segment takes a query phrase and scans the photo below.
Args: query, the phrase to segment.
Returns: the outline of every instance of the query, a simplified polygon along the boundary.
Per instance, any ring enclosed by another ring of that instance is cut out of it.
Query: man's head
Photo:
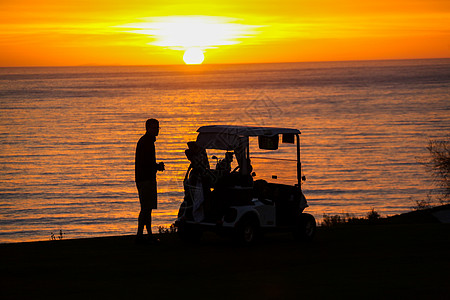
[[[146,129],[147,133],[153,136],[158,136],[159,130],[159,121],[155,119],[151,118],[146,121]]]

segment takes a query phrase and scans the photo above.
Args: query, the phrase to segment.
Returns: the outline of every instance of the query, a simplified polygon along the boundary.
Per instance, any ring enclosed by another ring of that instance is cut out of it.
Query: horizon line
[[[154,65],[146,64],[138,65],[116,64],[92,64],[70,65],[32,65],[10,66],[0,66],[0,68],[56,68],[79,67],[177,67],[184,66],[188,67],[193,68],[204,66],[213,66],[236,65],[245,65],[268,64],[286,64],[309,63],[328,63],[351,62],[365,62],[388,61],[402,61],[425,60],[443,60],[450,59],[450,57],[429,57],[425,58],[397,58],[375,59],[360,59],[338,60],[333,60],[301,61],[272,62],[259,62],[237,63],[212,63],[214,64],[205,63],[194,65],[188,65],[183,63],[177,64],[152,64]]]

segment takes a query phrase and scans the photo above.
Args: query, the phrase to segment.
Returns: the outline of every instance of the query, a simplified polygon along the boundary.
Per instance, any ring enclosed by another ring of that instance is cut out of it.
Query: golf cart
[[[300,158],[300,131],[296,129],[263,127],[213,125],[200,127],[196,141],[188,142],[188,148],[185,153],[190,162],[184,181],[185,196],[179,210],[175,225],[181,238],[185,240],[198,240],[204,231],[212,231],[222,234],[230,234],[245,244],[251,244],[266,231],[283,230],[292,232],[298,240],[312,241],[316,228],[316,223],[313,216],[302,211],[308,206],[301,189],[302,174]],[[252,164],[259,159],[266,160],[271,158],[250,156],[250,148],[256,148],[256,153],[264,155],[281,150],[280,135],[282,143],[292,146],[290,151],[283,151],[284,156],[291,154],[292,158],[278,158],[275,163],[255,163],[255,171]],[[290,177],[296,177],[292,184],[280,183],[278,176],[272,173],[280,173]],[[257,165],[273,175],[264,178],[257,176]],[[221,160],[216,155],[225,154]],[[216,162],[215,168],[211,168],[210,164]],[[293,169],[285,169],[290,164]]]

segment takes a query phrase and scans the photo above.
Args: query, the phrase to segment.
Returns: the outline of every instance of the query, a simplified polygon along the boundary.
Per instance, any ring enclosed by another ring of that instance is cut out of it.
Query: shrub
[[[427,199],[423,200],[417,200],[415,201],[416,205],[411,208],[414,210],[424,210],[429,209],[433,207],[432,201],[432,197],[429,193],[427,196]]]
[[[366,217],[370,224],[371,223],[376,223],[380,218],[381,217],[379,213],[374,210],[374,208],[372,208],[372,209],[366,216]]]
[[[335,215],[331,216],[323,213],[323,220],[320,226],[327,227],[333,227],[341,225],[346,225],[350,224],[354,225],[361,224],[373,224],[378,222],[381,218],[380,214],[373,209],[365,215],[367,216],[362,218],[355,217],[347,213],[341,216],[339,215]]]
[[[428,169],[432,174],[436,183],[437,183],[440,188],[440,192],[441,196],[439,199],[442,204],[450,202],[450,137],[448,137],[444,140],[431,140],[428,145],[427,150],[429,151],[430,157],[426,164]]]
[[[62,230],[59,231],[59,236],[55,236],[55,235],[52,231],[51,234],[51,240],[53,241],[58,240],[62,240],[64,238],[65,232],[64,234]]]
[[[322,226],[327,227],[333,227],[340,224],[345,224],[345,218],[342,218],[338,215],[330,216],[325,214],[324,213],[323,218]]]
[[[173,234],[177,232],[177,229],[174,224],[171,224],[170,227],[158,226],[158,230],[159,234]]]

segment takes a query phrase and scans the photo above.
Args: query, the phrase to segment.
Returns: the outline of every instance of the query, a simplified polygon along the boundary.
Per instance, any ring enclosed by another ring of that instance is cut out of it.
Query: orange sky
[[[304,0],[289,1],[285,0],[261,0],[255,1],[229,0],[219,4],[212,1],[148,0],[98,0],[38,0],[0,0],[0,66],[124,65],[182,64],[183,51],[188,47],[182,41],[177,47],[177,39],[197,40],[202,46],[206,63],[240,63],[391,59],[428,58],[450,57],[450,0],[372,0],[368,1]],[[195,21],[213,20],[204,26],[213,32],[192,29],[193,33],[182,33],[172,38],[169,46],[168,38],[163,36],[167,30],[157,26],[177,20],[182,17]],[[222,41],[216,40],[223,35]]]

